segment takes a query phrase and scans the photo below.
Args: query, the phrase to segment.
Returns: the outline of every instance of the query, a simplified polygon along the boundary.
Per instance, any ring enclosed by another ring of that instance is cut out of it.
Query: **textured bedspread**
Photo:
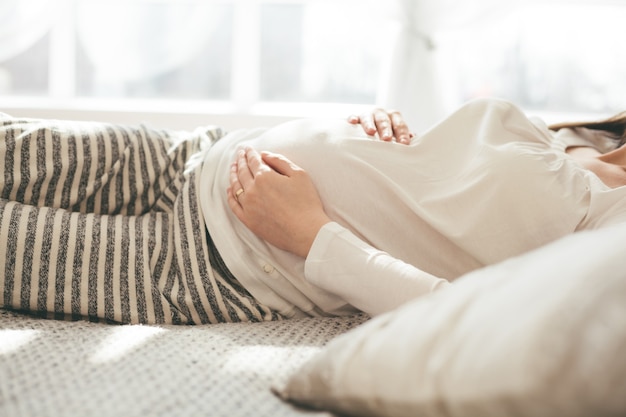
[[[38,319],[0,310],[0,416],[14,417],[29,416],[99,416],[230,416],[326,416],[330,414],[298,409],[279,400],[270,390],[271,386],[284,380],[332,338],[364,322],[367,318],[363,316],[340,318],[303,319],[275,322],[182,326],[110,325],[85,322],[67,322]]]

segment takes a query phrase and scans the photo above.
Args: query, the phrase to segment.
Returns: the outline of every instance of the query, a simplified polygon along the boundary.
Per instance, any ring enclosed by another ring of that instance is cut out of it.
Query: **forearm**
[[[352,233],[335,223],[328,223],[319,232],[311,248],[305,264],[305,274],[308,281],[317,286],[338,295],[355,307],[371,315],[377,315],[393,309],[410,300],[450,285],[448,281],[434,276],[392,257],[386,253],[375,249],[359,239]]]

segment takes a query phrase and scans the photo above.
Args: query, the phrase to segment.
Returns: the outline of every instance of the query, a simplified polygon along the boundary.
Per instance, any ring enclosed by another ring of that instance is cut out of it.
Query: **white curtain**
[[[172,3],[137,1],[75,1],[76,9],[72,9],[68,1],[48,0],[0,0],[0,62],[11,59],[26,51],[45,36],[62,13],[74,13],[77,23],[75,29],[79,39],[95,70],[99,83],[105,86],[113,86],[128,81],[151,77],[180,66],[198,54],[215,30],[215,21],[219,18],[215,3],[200,0],[181,3]]]
[[[114,88],[124,82],[145,79],[164,73],[180,66],[199,54],[215,29],[215,22],[218,18],[215,5],[210,2],[196,1],[178,3],[117,1],[111,2],[100,1],[96,2],[82,1],[77,9],[77,26],[78,38],[95,69],[97,84],[106,88]]]
[[[11,59],[20,54],[28,49],[41,39],[48,33],[58,11],[53,1],[49,0],[0,0],[0,62]]]
[[[395,30],[395,35],[389,51],[378,96],[378,105],[402,111],[413,130],[420,131],[429,127],[446,115],[447,111],[443,103],[440,73],[437,67],[437,35],[445,30],[473,23],[478,19],[495,18],[499,12],[505,11],[518,4],[520,0],[380,0],[387,9]]]

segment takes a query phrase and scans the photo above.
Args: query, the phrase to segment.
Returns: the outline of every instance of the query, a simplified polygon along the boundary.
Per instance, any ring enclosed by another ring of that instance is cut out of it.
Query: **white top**
[[[477,100],[466,105],[407,146],[379,141],[367,136],[360,126],[350,125],[344,119],[300,120],[286,123],[273,128],[233,132],[220,140],[207,153],[199,180],[200,202],[208,229],[228,268],[255,298],[287,316],[351,313],[357,309],[373,314],[384,312],[408,300],[430,292],[469,271],[530,250],[578,230],[595,228],[626,219],[626,187],[611,189],[603,184],[595,174],[583,168],[564,152],[573,132],[565,131],[555,139],[544,125],[534,124],[514,105],[499,100]],[[246,145],[283,154],[308,172],[318,189],[328,215],[334,220],[320,231],[306,260],[272,247],[252,234],[232,213],[226,201],[229,168],[237,149]]]

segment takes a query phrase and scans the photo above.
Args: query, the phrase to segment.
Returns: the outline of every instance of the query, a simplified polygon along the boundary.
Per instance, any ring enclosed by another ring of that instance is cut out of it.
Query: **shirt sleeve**
[[[372,315],[377,315],[391,310],[412,299],[452,285],[447,280],[436,277],[370,246],[358,238],[348,230],[336,223],[332,222],[325,225],[319,232],[311,248],[305,263],[305,276],[310,283],[339,296],[358,309]]]

